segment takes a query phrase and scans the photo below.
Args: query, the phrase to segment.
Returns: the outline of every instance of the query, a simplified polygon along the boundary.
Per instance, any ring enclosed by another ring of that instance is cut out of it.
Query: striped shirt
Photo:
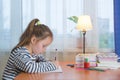
[[[5,68],[5,70],[4,70],[2,79],[5,80],[13,80],[20,72],[35,73],[43,72],[52,71],[56,69],[56,67],[52,62],[48,61],[45,60],[43,56],[31,55],[30,54],[26,48],[24,47],[21,47],[17,48],[13,51],[11,53]]]

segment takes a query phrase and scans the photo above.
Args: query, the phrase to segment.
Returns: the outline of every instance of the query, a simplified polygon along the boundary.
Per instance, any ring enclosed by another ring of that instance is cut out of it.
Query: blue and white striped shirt
[[[20,72],[35,73],[44,72],[56,70],[56,66],[51,62],[50,61],[46,61],[43,56],[31,55],[30,54],[26,48],[24,47],[20,47],[18,48],[17,48],[13,51],[11,53],[5,68],[5,70],[4,70],[2,79],[5,80],[13,80]]]

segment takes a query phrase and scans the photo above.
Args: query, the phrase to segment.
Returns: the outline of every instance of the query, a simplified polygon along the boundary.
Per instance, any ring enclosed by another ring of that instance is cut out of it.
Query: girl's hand
[[[57,61],[52,62],[55,64],[58,69],[59,67],[59,62]]]

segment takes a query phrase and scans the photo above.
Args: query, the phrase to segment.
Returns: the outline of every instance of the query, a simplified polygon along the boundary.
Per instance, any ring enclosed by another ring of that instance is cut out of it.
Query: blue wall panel
[[[115,50],[116,54],[120,57],[120,0],[114,0],[114,28],[115,32],[114,30],[115,34]]]

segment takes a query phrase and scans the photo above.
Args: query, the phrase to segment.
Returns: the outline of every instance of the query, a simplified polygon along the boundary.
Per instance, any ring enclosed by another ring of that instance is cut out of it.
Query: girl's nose
[[[47,49],[42,49],[42,53],[44,53],[46,50]]]

